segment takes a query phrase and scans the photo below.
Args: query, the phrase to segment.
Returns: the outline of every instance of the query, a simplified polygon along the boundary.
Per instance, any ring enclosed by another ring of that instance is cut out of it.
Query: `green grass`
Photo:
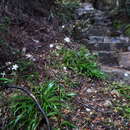
[[[76,51],[77,50],[65,49],[61,50],[60,55],[62,55],[63,59],[63,63],[65,67],[66,66],[69,70],[70,69],[79,74],[87,76],[92,78],[103,79],[105,78],[105,76],[103,72],[101,72],[101,70],[99,68],[98,64],[96,62],[96,56],[92,55],[85,47],[81,47],[80,49]]]
[[[11,108],[13,115],[14,118],[12,118],[7,128],[18,130],[21,129],[32,130],[36,130],[42,120],[42,118],[37,109],[34,102],[28,97],[24,95],[19,94],[15,94],[11,97],[12,101]],[[53,81],[49,81],[39,86],[34,87],[32,90],[33,92],[36,96],[40,103],[42,107],[46,111],[47,115],[49,118],[53,117],[57,118],[61,116],[61,108],[65,108],[65,102],[66,100],[75,95],[72,93],[66,93],[65,89],[61,86],[60,86]],[[71,124],[70,122],[69,126]]]
[[[61,22],[64,23],[68,23],[68,21],[76,19],[75,18],[75,11],[79,6],[80,2],[79,4],[79,1],[71,1],[68,0],[64,1],[59,1],[58,3],[58,7],[55,11],[54,15],[58,16],[59,17]]]

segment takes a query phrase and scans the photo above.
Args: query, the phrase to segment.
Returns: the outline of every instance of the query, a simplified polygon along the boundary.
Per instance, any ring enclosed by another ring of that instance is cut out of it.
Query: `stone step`
[[[103,21],[99,22],[101,21],[95,21],[94,24],[96,26],[102,26],[107,27],[105,26],[109,27],[107,26],[112,26],[112,22],[110,21],[107,22]]]
[[[96,26],[96,23],[94,27],[94,25],[87,29],[87,32],[85,32],[86,34],[86,36],[90,36],[91,39],[91,36],[96,37],[100,37],[100,38],[104,36],[109,36],[111,33],[111,28],[110,28],[107,26],[98,25],[100,24],[98,22]]]
[[[120,67],[125,69],[130,70],[130,52],[121,52],[120,54],[119,52],[118,61]]]
[[[100,64],[101,63],[102,65],[115,66],[119,66],[119,60],[118,62],[119,55],[120,54],[114,51],[92,51],[97,54],[97,58]]]
[[[108,75],[108,79],[112,81],[122,82],[126,83],[130,85],[130,71],[116,67],[102,66],[101,65],[101,70],[104,72]]]
[[[110,43],[114,44],[119,43],[129,43],[130,41],[129,37],[121,36],[116,36],[118,37],[114,36],[114,37],[107,35],[108,36],[104,35],[100,36],[94,35],[90,35],[88,36],[89,40],[89,43]]]
[[[130,52],[122,52],[108,51],[99,51],[95,53],[98,53],[98,61],[103,65],[112,66],[110,67],[114,66],[112,67],[117,66],[119,67],[117,68],[129,70],[130,72]]]
[[[107,19],[101,16],[102,17],[97,16],[99,17],[95,17],[93,18],[94,24],[94,25],[98,26],[96,25],[100,26],[104,27],[102,26],[108,26],[112,25],[112,23],[111,19]]]
[[[101,51],[99,50],[104,51],[122,51],[120,52],[125,51],[130,51],[130,39],[127,37],[118,37],[102,36],[89,36],[88,39],[83,39],[82,43],[83,42],[88,48],[88,49],[92,50]]]

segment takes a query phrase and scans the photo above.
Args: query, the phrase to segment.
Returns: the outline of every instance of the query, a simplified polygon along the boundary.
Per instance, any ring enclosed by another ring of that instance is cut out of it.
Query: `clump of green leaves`
[[[42,118],[36,107],[34,102],[28,97],[23,95],[21,95],[15,94],[17,95],[13,95],[12,98],[13,101],[11,105],[11,109],[13,113],[14,117],[7,127],[13,129],[19,130],[20,129],[32,130],[36,130],[41,122],[42,122]],[[32,91],[39,101],[42,107],[46,112],[48,117],[50,118],[53,117],[57,118],[62,115],[61,114],[60,111],[62,107],[65,107],[65,100],[73,95],[70,93],[66,94],[65,89],[58,85],[53,81],[50,81],[36,87],[34,87]]]
[[[100,71],[102,70],[99,69],[97,62],[96,64],[96,56],[92,55],[85,47],[83,47],[78,50],[79,51],[69,49],[65,50],[64,48],[61,52],[61,53],[63,56],[63,62],[67,68],[72,70],[77,73],[88,76],[88,77],[95,78],[100,78],[100,79],[104,78],[104,73]]]
[[[0,86],[12,83],[13,81],[13,80],[6,78],[0,78]]]
[[[79,1],[71,1],[68,0],[64,1],[58,1],[57,5],[58,3],[58,6],[55,12],[55,15],[59,17],[61,21],[61,22],[66,23],[71,20],[74,20],[75,18],[75,11],[79,6],[80,5]]]
[[[118,111],[120,111],[123,115],[124,117],[130,119],[130,101],[129,103],[130,99],[130,86],[120,83],[113,83],[112,86],[112,88],[116,89],[119,93],[120,94],[120,98],[122,98],[123,99],[121,103],[116,105],[118,106],[116,107]]]

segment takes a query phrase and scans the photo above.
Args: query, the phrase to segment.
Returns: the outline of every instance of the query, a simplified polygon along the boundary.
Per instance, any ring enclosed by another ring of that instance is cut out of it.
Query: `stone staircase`
[[[130,84],[130,39],[122,34],[118,30],[114,30],[112,26],[112,21],[108,15],[108,14],[99,10],[93,9],[92,5],[89,2],[88,4],[86,3],[77,11],[81,12],[76,14],[79,14],[81,19],[85,14],[86,12],[87,16],[91,16],[90,19],[94,20],[93,21],[92,27],[91,25],[90,28],[86,29],[87,31],[83,33],[82,39],[81,40],[88,48],[90,50],[95,53],[95,51],[98,55],[98,59],[101,64],[101,69],[105,72],[109,74],[110,76],[109,75],[110,80],[117,81],[122,81],[126,83]],[[90,7],[90,11],[89,9]]]

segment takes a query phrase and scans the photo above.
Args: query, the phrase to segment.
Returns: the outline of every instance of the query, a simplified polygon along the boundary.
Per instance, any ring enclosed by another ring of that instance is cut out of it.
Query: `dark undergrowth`
[[[14,30],[14,25],[11,24],[11,19],[7,17],[4,17],[4,21],[0,25],[0,87],[9,84],[15,84],[27,89],[31,91],[35,95],[39,102],[42,108],[46,112],[50,122],[52,129],[61,130],[73,129],[80,128],[79,126],[83,124],[82,128],[88,129],[89,126],[100,119],[95,118],[94,108],[91,114],[89,115],[94,116],[90,120],[88,115],[87,108],[85,108],[85,113],[78,112],[84,110],[84,104],[77,103],[85,99],[90,98],[85,96],[90,93],[84,93],[87,91],[94,91],[90,89],[92,86],[97,85],[96,88],[100,90],[95,97],[105,97],[105,93],[107,96],[112,89],[117,96],[121,96],[119,102],[114,101],[116,105],[113,107],[117,113],[121,113],[121,117],[129,120],[130,110],[130,104],[128,103],[130,95],[130,91],[129,86],[124,85],[115,83],[111,84],[110,82],[110,88],[108,88],[109,85],[104,83],[106,79],[106,75],[100,70],[100,65],[98,64],[96,55],[94,55],[84,46],[82,46],[77,43],[75,43],[73,39],[68,37],[63,38],[65,34],[61,34],[57,33],[56,29],[46,19],[50,19],[54,16],[58,17],[60,25],[65,24],[70,21],[75,20],[74,10],[79,6],[79,2],[76,3],[71,1],[67,2],[63,1],[57,6],[55,10],[59,10],[61,11],[54,12],[52,11],[50,16],[43,21],[39,17],[39,21],[15,26],[17,30]],[[20,129],[35,130],[45,128],[45,122],[32,99],[25,94],[20,92],[13,89],[1,89],[0,98],[0,129],[18,130]],[[124,104],[119,103],[122,99],[126,100]],[[120,23],[114,22],[115,26],[120,26]],[[89,85],[91,86],[89,90],[86,90]],[[99,95],[103,90],[103,96]],[[108,121],[104,121],[107,127]],[[45,24],[39,26],[42,22]],[[31,17],[33,20],[31,21],[37,21]],[[90,95],[91,99],[94,97]],[[76,119],[73,118],[77,115]],[[78,124],[76,120],[79,120]],[[81,124],[79,123],[81,120]]]

